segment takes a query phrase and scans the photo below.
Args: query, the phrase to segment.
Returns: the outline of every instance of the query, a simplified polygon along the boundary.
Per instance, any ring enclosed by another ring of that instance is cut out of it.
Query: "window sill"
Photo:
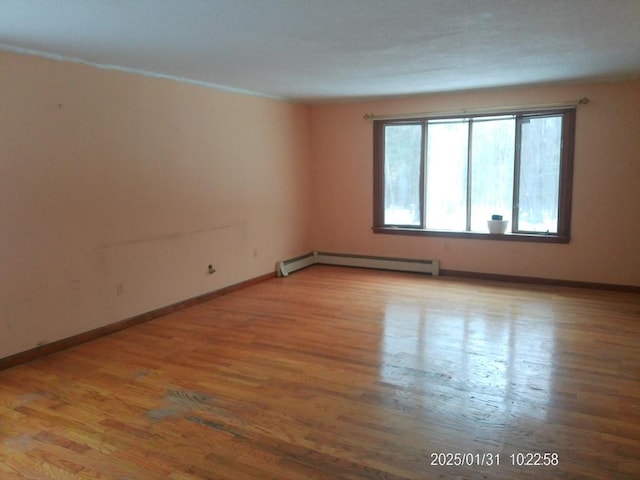
[[[463,232],[443,231],[427,230],[399,227],[372,227],[373,233],[417,236],[454,238],[463,239],[484,240],[511,241],[545,243],[553,243],[566,244],[570,242],[570,237],[553,234],[536,234],[514,233],[496,234],[473,232]]]

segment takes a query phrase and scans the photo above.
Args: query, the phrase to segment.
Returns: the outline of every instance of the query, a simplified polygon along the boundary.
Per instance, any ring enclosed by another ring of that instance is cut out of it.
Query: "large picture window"
[[[571,197],[575,108],[554,110],[430,118],[374,120],[374,231],[381,233],[396,233],[561,242],[569,242],[570,233]],[[498,214],[510,225],[506,235],[488,235],[487,221]]]

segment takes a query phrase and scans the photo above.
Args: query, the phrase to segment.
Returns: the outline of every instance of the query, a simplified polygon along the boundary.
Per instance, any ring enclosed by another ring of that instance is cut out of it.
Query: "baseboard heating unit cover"
[[[439,260],[408,259],[355,255],[318,252],[311,252],[311,253],[298,257],[278,262],[277,267],[277,276],[285,276],[296,271],[316,264],[353,267],[400,271],[422,273],[427,273],[435,276],[439,275]]]

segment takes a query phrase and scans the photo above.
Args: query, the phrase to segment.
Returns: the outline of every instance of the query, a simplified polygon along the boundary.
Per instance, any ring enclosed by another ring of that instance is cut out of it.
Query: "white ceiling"
[[[435,92],[551,82],[640,76],[640,0],[0,0],[0,49],[39,54],[173,78],[269,96],[308,101],[320,101]]]

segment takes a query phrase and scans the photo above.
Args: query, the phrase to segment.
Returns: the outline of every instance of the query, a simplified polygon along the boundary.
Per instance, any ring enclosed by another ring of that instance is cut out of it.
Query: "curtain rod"
[[[560,103],[554,103],[526,105],[508,106],[489,108],[451,110],[443,111],[397,114],[364,114],[363,117],[366,120],[378,120],[407,119],[465,114],[502,113],[520,111],[531,111],[561,108],[576,107],[580,105],[586,105],[590,101],[587,97],[583,97],[578,100],[569,101]]]

